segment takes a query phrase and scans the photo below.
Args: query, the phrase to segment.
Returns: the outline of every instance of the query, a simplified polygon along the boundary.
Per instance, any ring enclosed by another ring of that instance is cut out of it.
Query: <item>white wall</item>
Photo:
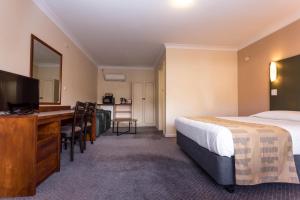
[[[1,26],[0,37],[0,70],[7,71],[27,76],[30,76],[30,44],[31,34],[35,35],[63,54],[62,85],[66,89],[62,91],[62,105],[73,105],[76,100],[87,101],[96,101],[97,81],[97,67],[82,52],[33,2],[32,0],[4,0],[0,2],[0,22]]]
[[[166,116],[166,104],[165,100],[166,95],[165,91],[166,79],[166,59],[165,55],[164,55],[161,60],[160,63],[156,68],[156,113],[156,125],[157,129],[163,131],[164,134],[166,130],[165,118]]]
[[[111,67],[112,68],[99,68],[98,71],[98,103],[102,103],[102,97],[106,93],[113,93],[115,97],[116,103],[120,103],[120,98],[123,97],[128,98],[126,99],[131,99],[132,96],[131,85],[134,82],[151,82],[155,83],[155,73],[154,69],[150,68],[149,69],[140,67],[142,68],[141,69],[137,68],[131,68],[125,67],[123,68],[119,67],[115,68]],[[114,73],[125,74],[126,76],[126,81],[124,82],[112,81],[105,81],[104,78],[103,73]]]
[[[128,99],[132,99],[132,85],[136,82],[140,83],[151,82],[155,85],[155,71],[153,68],[123,67],[107,67],[105,68],[99,68],[98,73],[98,103],[102,103],[102,97],[107,93],[113,93],[115,99],[115,103],[120,103],[120,97],[124,97]],[[148,114],[143,112],[143,108],[140,107],[138,103],[137,104],[133,102],[133,110],[136,115],[135,117],[138,121],[138,126],[153,126],[156,124],[146,124],[143,120],[143,114],[147,115]],[[105,81],[103,74],[109,74],[107,73],[126,74],[126,81],[122,82],[114,81]],[[155,119],[155,114],[153,110],[153,113],[147,113],[149,114],[154,114]],[[140,115],[136,113],[142,114]],[[152,97],[155,98],[155,96]]]
[[[229,51],[200,50],[196,49],[183,49],[167,48],[166,51],[166,132],[165,136],[175,136],[176,132],[174,124],[175,118],[179,116],[184,116],[189,117],[205,115],[220,116],[236,116],[238,111],[237,74],[237,52]]]

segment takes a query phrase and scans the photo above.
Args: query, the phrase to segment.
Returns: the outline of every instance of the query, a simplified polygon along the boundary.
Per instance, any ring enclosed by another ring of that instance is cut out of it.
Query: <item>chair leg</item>
[[[94,141],[93,142],[92,134],[90,132],[90,141],[92,145]]]
[[[83,138],[84,136],[83,141],[84,139],[84,144],[83,147],[84,145],[84,150],[86,150],[86,146],[87,134],[87,128],[85,128],[84,134]]]
[[[94,140],[93,142],[92,132],[92,128],[91,127],[89,131],[90,139],[91,144],[93,144]]]
[[[84,147],[83,144],[84,146],[83,141],[83,136],[82,132],[80,132],[79,137],[79,138],[80,152],[83,153],[84,151]]]
[[[60,140],[60,153],[62,153],[62,137]]]
[[[70,156],[70,160],[73,161],[74,161],[74,135],[72,135],[71,140]]]
[[[64,149],[67,150],[67,138],[64,138]]]

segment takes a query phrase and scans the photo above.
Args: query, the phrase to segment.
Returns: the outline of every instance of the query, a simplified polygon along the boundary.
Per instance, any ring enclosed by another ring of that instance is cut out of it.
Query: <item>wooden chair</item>
[[[79,142],[81,154],[84,150],[84,146],[83,142],[85,126],[86,110],[86,104],[81,102],[77,102],[76,105],[74,113],[73,122],[72,124],[62,126],[61,129],[62,143],[64,143],[65,147],[66,150],[68,141],[70,141],[70,147],[71,145],[70,152],[70,160],[73,161],[74,159],[74,145],[76,140],[80,141]]]
[[[91,144],[93,144],[92,130],[93,116],[95,112],[96,108],[96,103],[92,103],[88,102],[86,104],[86,118],[85,122],[84,137],[84,149],[86,149],[86,146],[87,134],[89,134],[89,136]]]

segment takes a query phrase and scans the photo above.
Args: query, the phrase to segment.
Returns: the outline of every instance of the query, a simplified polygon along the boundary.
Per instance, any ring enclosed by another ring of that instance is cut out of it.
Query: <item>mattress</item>
[[[177,130],[184,135],[194,141],[202,147],[221,156],[230,157],[234,155],[234,146],[231,132],[228,128],[214,124],[201,122],[183,117],[180,117],[175,120],[175,125]],[[300,155],[300,121],[287,120],[271,119],[261,118],[253,116],[248,117],[219,117],[225,119],[253,123],[261,124],[274,125],[282,128],[286,130],[290,133],[292,139],[293,147],[293,155]]]

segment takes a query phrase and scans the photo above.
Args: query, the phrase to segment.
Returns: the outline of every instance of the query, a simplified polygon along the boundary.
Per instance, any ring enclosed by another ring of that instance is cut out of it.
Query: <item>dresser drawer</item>
[[[54,172],[58,169],[59,165],[59,160],[58,162],[59,154],[58,156],[59,152],[58,136],[57,135],[53,135],[51,136],[45,137],[39,140],[38,139],[37,150],[37,179],[36,177],[37,184],[41,183],[44,180]]]
[[[57,155],[55,154],[51,154],[45,159],[39,162],[38,161],[37,168],[37,185],[47,178],[49,176],[54,172],[55,172],[58,166]]]
[[[38,141],[37,148],[37,162],[39,162],[43,160],[47,159],[48,156],[52,154],[57,154],[59,152],[58,149],[59,143],[58,145],[58,140],[57,136],[53,135],[55,136],[50,136],[46,138],[42,138],[44,139]]]

